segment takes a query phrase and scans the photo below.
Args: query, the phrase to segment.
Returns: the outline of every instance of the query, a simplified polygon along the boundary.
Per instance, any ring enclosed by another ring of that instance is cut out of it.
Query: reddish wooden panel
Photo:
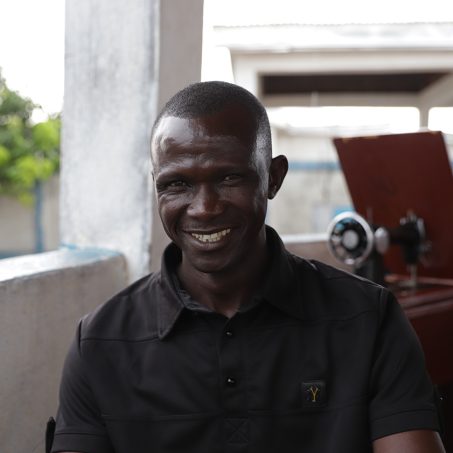
[[[444,408],[447,436],[445,440],[448,451],[453,443],[453,406],[448,397],[453,395],[453,177],[443,137],[440,132],[422,132],[420,133],[376,136],[334,140],[355,209],[371,223],[378,224],[391,228],[398,226],[400,218],[405,216],[409,209],[424,220],[428,239],[432,242],[432,249],[422,260],[418,268],[420,276],[429,277],[420,279],[419,286],[414,289],[404,289],[398,284],[404,277],[395,274],[407,274],[400,248],[394,245],[384,258],[386,267],[393,275],[387,275],[387,282],[393,290],[416,332],[425,353],[427,368],[434,383],[441,385],[440,390],[447,398]]]
[[[453,278],[453,177],[443,137],[440,132],[421,132],[417,133],[334,139],[342,167],[355,209],[359,213],[371,223],[392,227],[396,227],[403,216],[410,210],[424,219],[428,238],[432,243],[432,249],[423,259],[419,267],[419,275],[448,278]],[[385,257],[385,265],[391,273],[406,273],[406,268],[399,247],[394,245]]]
[[[425,354],[427,368],[434,383],[441,385],[453,382],[453,286],[439,284],[424,287],[423,289],[394,291],[398,300],[412,324],[419,338]]]

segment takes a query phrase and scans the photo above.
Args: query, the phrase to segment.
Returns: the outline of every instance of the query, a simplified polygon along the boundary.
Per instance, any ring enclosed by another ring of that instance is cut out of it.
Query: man
[[[153,174],[160,218],[172,243],[164,253],[161,271],[138,281],[82,320],[64,367],[53,452],[118,453],[165,452],[205,453],[225,452],[398,453],[435,453],[444,451],[436,432],[438,425],[432,392],[417,340],[393,296],[382,287],[319,263],[304,260],[286,252],[276,232],[264,225],[268,199],[274,198],[282,185],[288,166],[285,156],[271,157],[270,127],[264,108],[248,91],[234,85],[218,82],[191,85],[171,98],[154,125],[152,137]]]

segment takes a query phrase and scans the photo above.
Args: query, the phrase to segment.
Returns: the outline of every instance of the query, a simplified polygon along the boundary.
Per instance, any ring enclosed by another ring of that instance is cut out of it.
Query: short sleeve
[[[60,387],[59,402],[59,407],[56,420],[56,429],[51,453],[66,451],[89,453],[114,453],[109,440],[87,377],[87,372],[80,348],[80,337],[81,321],[75,338],[71,345],[64,364]]]
[[[380,327],[376,343],[370,385],[370,394],[371,398],[369,408],[370,432],[373,440],[389,435],[410,430],[424,429],[438,431],[440,427],[434,397],[433,387],[426,370],[422,349],[415,332],[394,296],[386,290],[382,290],[380,308]]]

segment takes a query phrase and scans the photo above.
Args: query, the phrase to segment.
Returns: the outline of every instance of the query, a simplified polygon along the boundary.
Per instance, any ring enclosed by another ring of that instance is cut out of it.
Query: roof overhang
[[[241,27],[215,27],[216,44],[229,48],[235,81],[257,94],[266,106],[291,105],[367,105],[448,106],[453,105],[453,23],[435,23],[431,24],[382,24],[314,25],[276,25]]]

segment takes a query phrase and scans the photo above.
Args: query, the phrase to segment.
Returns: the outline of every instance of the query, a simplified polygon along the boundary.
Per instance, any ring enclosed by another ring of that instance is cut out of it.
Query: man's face
[[[269,163],[262,152],[255,152],[256,132],[249,114],[239,107],[230,107],[222,111],[206,117],[187,119],[172,117],[164,117],[155,131],[152,147],[153,170],[159,213],[166,232],[182,251],[183,265],[191,269],[207,273],[227,271],[235,266],[245,265],[248,257],[265,244],[264,223],[267,205],[269,176],[268,169]]]

